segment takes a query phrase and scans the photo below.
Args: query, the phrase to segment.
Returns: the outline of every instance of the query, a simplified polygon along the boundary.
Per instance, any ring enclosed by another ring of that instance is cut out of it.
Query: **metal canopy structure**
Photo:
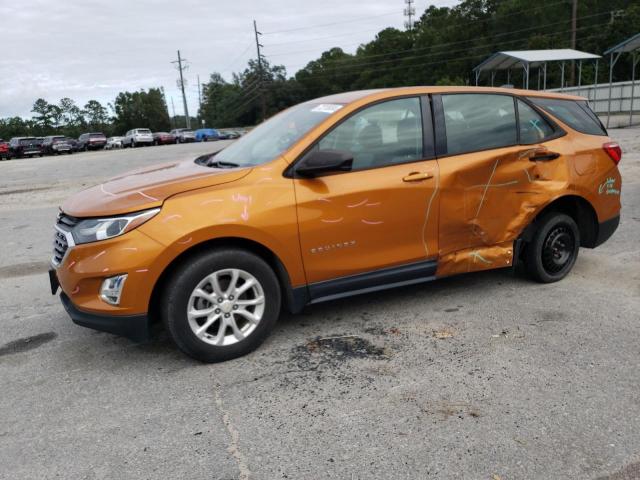
[[[507,70],[508,76],[512,68],[518,67],[522,67],[524,71],[523,80],[523,87],[529,89],[529,80],[530,68],[539,67],[539,84],[541,70],[544,75],[543,89],[546,89],[546,83],[547,63],[552,62],[561,62],[561,89],[564,85],[565,61],[578,61],[579,68],[578,85],[581,85],[582,62],[586,60],[595,60],[596,64],[596,79],[598,61],[601,57],[598,55],[571,49],[547,49],[542,50],[503,51],[495,53],[474,68],[476,86],[478,85],[480,76],[483,71],[487,71],[491,72],[491,84],[493,85],[496,71],[503,70]]]
[[[640,32],[604,52],[604,56],[609,56],[609,94],[607,114],[607,128],[609,124],[611,109],[611,103],[613,76],[613,69],[620,56],[624,53],[632,53],[632,59],[631,102],[629,114],[629,125],[632,125],[635,82],[635,75],[636,67],[640,58],[638,51],[640,48]]]

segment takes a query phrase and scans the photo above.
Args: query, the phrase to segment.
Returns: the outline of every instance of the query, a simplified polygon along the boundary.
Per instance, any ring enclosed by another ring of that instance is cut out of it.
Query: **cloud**
[[[285,65],[290,75],[329,48],[337,45],[353,53],[359,44],[371,40],[378,31],[388,26],[402,28],[404,2],[381,0],[348,3],[341,0],[324,0],[320,2],[303,2],[287,0],[237,1],[184,0],[179,2],[143,0],[112,0],[106,3],[101,0],[68,0],[64,2],[45,0],[24,0],[0,6],[0,18],[4,18],[3,27],[3,55],[0,61],[0,117],[19,115],[29,116],[34,100],[40,97],[55,103],[62,97],[72,97],[80,106],[90,99],[96,99],[106,104],[113,101],[119,91],[164,86],[168,100],[173,96],[177,113],[182,113],[180,94],[176,84],[177,72],[172,64],[178,48],[190,62],[186,74],[190,113],[197,111],[197,74],[204,82],[212,72],[220,72],[229,80],[233,71],[241,71],[255,54],[253,19],[264,34],[261,39],[266,57],[273,63]],[[416,1],[417,16],[428,6],[426,0]],[[455,0],[441,0],[438,5],[452,5]]]

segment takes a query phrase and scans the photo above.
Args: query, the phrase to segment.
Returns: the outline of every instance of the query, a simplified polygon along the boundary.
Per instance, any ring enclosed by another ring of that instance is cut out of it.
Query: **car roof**
[[[583,97],[553,92],[528,90],[509,88],[487,87],[443,86],[417,86],[415,87],[403,87],[380,89],[363,90],[340,93],[314,99],[309,101],[309,103],[327,103],[346,104],[370,97],[373,99],[381,99],[404,95],[458,93],[499,93],[522,96],[554,98],[572,100],[587,100]]]

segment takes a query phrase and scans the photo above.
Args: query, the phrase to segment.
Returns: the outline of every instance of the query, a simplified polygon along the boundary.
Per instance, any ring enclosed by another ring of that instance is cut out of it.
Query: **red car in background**
[[[5,140],[0,139],[0,160],[4,160],[8,158],[9,156],[9,146],[8,142],[3,141]]]
[[[154,132],[153,135],[153,141],[154,145],[159,145],[172,144],[176,143],[176,138],[173,134],[166,132]]]

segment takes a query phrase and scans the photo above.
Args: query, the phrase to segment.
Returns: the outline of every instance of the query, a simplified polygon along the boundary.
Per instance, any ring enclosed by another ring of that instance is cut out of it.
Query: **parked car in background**
[[[79,137],[78,142],[78,149],[86,151],[91,150],[103,149],[107,141],[106,136],[102,133],[84,133]]]
[[[176,143],[176,139],[175,135],[167,132],[154,132],[153,135],[153,142],[155,145],[159,145],[172,144]]]
[[[43,156],[41,145],[42,141],[34,137],[13,137],[9,143],[9,158],[19,158],[37,156]]]
[[[152,133],[148,128],[136,128],[128,131],[122,141],[123,148],[129,147],[146,146],[152,145],[154,141]]]
[[[120,136],[113,136],[115,137],[110,137],[108,138],[104,148],[109,150],[112,149],[119,149],[123,147],[123,143],[122,142],[124,137]]]
[[[0,160],[4,160],[9,158],[9,143],[1,139],[0,140]]]
[[[199,129],[195,131],[195,141],[200,142],[214,141],[221,139],[221,132],[215,129],[211,128],[202,128],[204,129]]]
[[[226,132],[227,139],[236,139],[240,137],[241,135],[239,132],[235,131],[230,131]]]
[[[173,129],[170,133],[176,137],[176,143],[187,143],[196,141],[195,133],[191,129],[183,128],[178,129]]]
[[[67,137],[61,136],[48,136],[44,138],[42,144],[42,149],[43,153],[51,155],[64,153],[71,154],[73,150],[71,145],[67,142]]]
[[[79,150],[79,144],[76,138],[66,137],[66,140],[69,145],[70,145],[72,153],[73,152],[78,152]]]

